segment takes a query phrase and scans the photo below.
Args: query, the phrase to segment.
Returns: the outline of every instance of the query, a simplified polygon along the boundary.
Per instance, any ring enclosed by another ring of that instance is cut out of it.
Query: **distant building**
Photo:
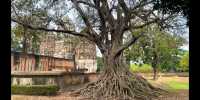
[[[22,52],[19,52],[12,50],[11,57],[11,65],[12,71],[37,71],[37,70],[41,71],[60,70],[65,70],[69,71],[74,70],[85,70],[85,73],[92,73],[96,72],[97,68],[96,53],[96,48],[95,44],[87,40],[82,38],[78,38],[71,35],[68,35],[64,37],[58,38],[56,38],[55,34],[47,34],[41,41],[38,54],[36,54],[32,52],[27,52],[26,54]]]
[[[81,41],[76,47],[76,51],[74,52],[76,52],[75,56],[76,60],[75,59],[77,66],[75,66],[79,69],[84,69],[84,68],[88,70],[87,72],[89,73],[92,72],[96,72],[97,68],[96,53],[96,48],[95,44],[92,43],[84,39],[81,39]]]
[[[77,69],[85,69],[87,70],[86,73],[91,73],[96,72],[97,68],[96,53],[96,48],[95,44],[85,39],[81,38],[79,38],[79,40],[75,41],[78,43],[76,43],[73,41],[75,37],[70,35],[67,35],[67,37],[59,39],[56,39],[54,35],[52,34],[46,36],[41,43],[40,48],[40,54],[43,55],[48,55],[53,57],[69,59],[73,59],[74,61],[74,68]]]
[[[11,51],[11,71],[27,71],[25,72],[34,71],[51,71],[57,69],[63,69],[67,71],[70,71],[74,69],[74,60],[72,59],[59,58],[50,56],[40,55],[30,53],[26,53],[26,54],[22,52]]]

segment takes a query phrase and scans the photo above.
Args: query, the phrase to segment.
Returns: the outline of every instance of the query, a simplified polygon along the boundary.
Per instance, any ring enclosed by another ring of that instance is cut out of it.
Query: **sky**
[[[189,28],[187,28],[189,27],[185,28],[185,34],[184,32],[183,36],[187,41],[188,42],[184,44],[181,48],[185,50],[188,50],[189,52]]]

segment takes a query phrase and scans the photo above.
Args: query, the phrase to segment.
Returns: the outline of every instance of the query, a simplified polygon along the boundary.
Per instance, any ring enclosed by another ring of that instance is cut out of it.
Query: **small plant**
[[[55,85],[36,85],[24,86],[14,85],[12,86],[11,87],[11,94],[16,94],[31,95],[55,95],[59,89],[59,87]]]

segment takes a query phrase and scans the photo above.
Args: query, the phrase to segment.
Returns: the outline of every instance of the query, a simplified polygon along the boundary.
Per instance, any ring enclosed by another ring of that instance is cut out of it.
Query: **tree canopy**
[[[168,33],[161,30],[157,27],[156,26],[151,26],[151,27],[140,29],[142,30],[138,30],[147,33],[142,37],[133,45],[125,51],[125,54],[128,61],[133,60],[131,61],[140,62],[142,61],[143,64],[149,64],[153,67],[154,71],[155,71],[159,68],[163,70],[165,70],[169,71],[171,69],[175,69],[177,65],[178,67],[179,61],[179,48],[186,42],[184,38],[179,35],[173,34]],[[153,72],[155,73],[157,72]]]
[[[12,28],[11,29],[11,48],[17,51],[22,51],[28,53],[26,52],[38,53],[39,51],[39,46],[41,39],[45,34],[46,33],[42,33],[41,31],[30,30],[26,28],[21,25],[18,24],[16,25]],[[41,36],[40,32],[41,33],[43,34]]]
[[[188,20],[187,25],[189,25],[189,20],[190,10],[189,3],[190,5],[190,0],[155,0],[154,8],[159,10],[165,13],[180,13],[184,15],[187,19]]]

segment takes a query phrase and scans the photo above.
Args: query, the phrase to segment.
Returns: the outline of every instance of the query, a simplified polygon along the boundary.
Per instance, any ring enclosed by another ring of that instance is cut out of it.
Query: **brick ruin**
[[[74,60],[74,69],[86,69],[85,73],[92,73],[96,72],[97,68],[96,55],[96,48],[95,44],[83,38],[73,37],[75,36],[69,35],[65,35],[64,37],[60,38],[56,38],[55,34],[48,34],[42,41],[40,45],[40,54],[42,55],[46,55],[59,58],[72,59]],[[61,68],[58,70],[62,70]]]
[[[85,79],[86,76],[95,73],[97,69],[96,54],[96,48],[95,44],[92,43],[87,40],[82,38],[78,38],[70,35],[68,35],[64,38],[60,38],[58,39],[55,34],[47,34],[42,40],[40,46],[39,53],[37,54],[31,53],[27,53],[12,51],[11,54],[11,75],[12,85],[26,85],[41,84],[41,82],[45,84],[53,84],[56,82],[56,84],[63,83],[63,82],[57,81],[55,81],[61,77],[61,79],[66,81],[64,83],[69,84],[76,84],[83,83],[87,78]],[[64,76],[53,77],[48,78],[50,77],[52,73],[58,74],[62,72],[65,72]],[[86,74],[81,73],[77,74],[76,73],[80,71],[86,73]],[[74,73],[72,70],[76,71]],[[53,83],[52,82],[53,79]]]

